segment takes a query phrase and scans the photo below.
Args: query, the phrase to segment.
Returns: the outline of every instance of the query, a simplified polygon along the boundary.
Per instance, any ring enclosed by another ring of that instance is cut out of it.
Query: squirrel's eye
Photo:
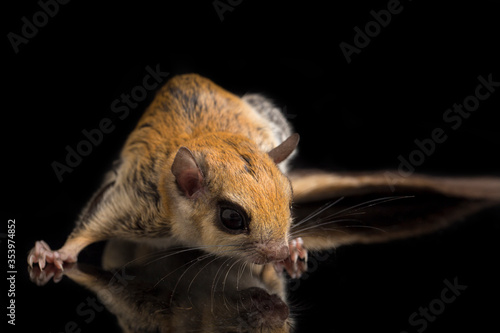
[[[245,221],[242,215],[237,211],[233,209],[229,208],[222,208],[220,214],[220,218],[225,227],[232,230],[242,230],[246,228]]]

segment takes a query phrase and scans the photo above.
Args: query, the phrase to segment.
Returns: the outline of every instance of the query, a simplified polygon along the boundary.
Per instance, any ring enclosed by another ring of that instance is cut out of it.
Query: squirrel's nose
[[[288,244],[284,244],[283,242],[278,242],[280,243],[269,243],[267,244],[267,248],[265,253],[268,262],[279,261],[281,261],[286,259],[290,256],[289,248]]]

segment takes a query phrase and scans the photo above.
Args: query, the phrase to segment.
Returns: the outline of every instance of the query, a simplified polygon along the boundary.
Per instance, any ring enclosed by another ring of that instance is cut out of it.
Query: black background
[[[402,9],[348,64],[339,46],[342,41],[353,45],[356,25],[362,29],[373,18],[370,12],[387,8],[388,1],[304,3],[244,1],[223,14],[222,22],[211,1],[187,2],[159,6],[157,2],[69,2],[15,53],[7,37],[8,32],[21,33],[23,15],[31,20],[40,7],[35,0],[4,4],[2,131],[5,152],[2,164],[4,179],[2,213],[3,223],[15,217],[17,253],[16,328],[33,327],[42,332],[60,332],[69,319],[78,322],[83,332],[113,330],[114,318],[102,312],[88,325],[74,311],[89,293],[67,280],[40,288],[28,282],[24,256],[37,239],[43,239],[55,247],[61,246],[81,208],[97,186],[154,93],[150,94],[122,121],[110,109],[111,102],[141,83],[147,65],[172,74],[195,72],[208,77],[234,93],[263,92],[285,110],[301,137],[299,167],[307,166],[335,170],[370,170],[399,167],[398,155],[406,157],[416,148],[414,140],[429,138],[433,128],[443,128],[448,138],[417,168],[417,172],[460,175],[500,175],[500,133],[498,129],[499,91],[494,93],[454,131],[442,118],[445,111],[474,93],[480,75],[500,82],[498,36],[498,1],[461,2],[401,1]],[[386,332],[417,331],[408,324],[408,316],[440,295],[444,279],[457,280],[469,288],[424,331],[429,332],[450,332],[462,329],[481,331],[498,327],[499,274],[494,269],[498,264],[498,208],[434,235],[380,245],[358,245],[338,249],[312,276],[302,282],[298,291],[291,296],[300,331],[351,332],[375,331]],[[67,145],[74,147],[83,139],[82,130],[96,128],[103,118],[111,118],[116,128],[59,183],[51,166],[53,161],[64,162]],[[95,246],[83,252],[79,260],[93,262],[100,250]]]

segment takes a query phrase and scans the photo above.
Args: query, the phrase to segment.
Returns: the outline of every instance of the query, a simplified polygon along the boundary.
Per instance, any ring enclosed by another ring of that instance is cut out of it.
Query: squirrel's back
[[[245,96],[241,98],[229,92],[215,84],[210,80],[195,74],[186,74],[173,77],[158,91],[156,97],[143,116],[134,131],[130,136],[125,147],[125,152],[132,151],[136,154],[138,150],[157,150],[164,154],[169,155],[173,153],[188,140],[211,133],[218,132],[232,133],[245,136],[253,141],[261,151],[269,151],[285,140],[292,132],[291,128],[279,110],[269,100],[262,96],[254,94]],[[283,163],[282,170],[286,169]]]

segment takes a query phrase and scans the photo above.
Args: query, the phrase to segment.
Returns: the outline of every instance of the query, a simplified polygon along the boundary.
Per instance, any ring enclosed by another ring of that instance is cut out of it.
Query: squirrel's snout
[[[257,250],[259,255],[255,257],[254,263],[259,264],[264,264],[276,261],[282,261],[288,258],[290,254],[288,244],[281,242],[271,242],[264,244],[257,244]]]

